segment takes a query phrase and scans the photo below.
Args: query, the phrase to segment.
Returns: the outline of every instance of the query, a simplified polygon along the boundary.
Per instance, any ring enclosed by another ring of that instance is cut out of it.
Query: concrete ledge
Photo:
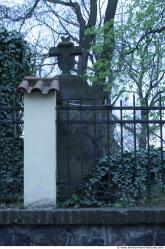
[[[0,225],[8,225],[12,224],[19,225],[80,225],[117,225],[150,224],[158,224],[160,225],[165,224],[165,208],[123,208],[119,209],[113,208],[79,208],[77,209],[42,209],[44,210],[38,209],[34,210],[30,209],[0,209]]]

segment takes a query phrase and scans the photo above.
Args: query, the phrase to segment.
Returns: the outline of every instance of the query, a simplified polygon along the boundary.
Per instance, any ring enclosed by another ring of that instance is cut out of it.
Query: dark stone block
[[[8,212],[5,210],[1,210],[0,215],[0,224],[7,224],[8,222]]]
[[[29,224],[33,223],[34,215],[33,216],[33,211],[23,210],[23,209],[19,211],[17,219],[18,224]]]
[[[84,246],[89,246],[91,241],[91,237],[88,235],[84,236],[82,236],[78,239],[77,237],[78,240],[77,241],[77,246],[83,245]]]
[[[33,224],[46,224],[44,225],[50,224],[54,224],[54,211],[49,209],[42,210],[38,209],[39,210],[27,209],[23,209],[19,211],[17,219],[18,222],[16,223],[21,224],[29,224],[27,225]]]
[[[41,246],[52,245],[51,236],[50,230],[45,228],[45,227],[43,228],[36,228],[35,230],[31,231],[30,236],[31,234],[31,242],[34,247],[34,245],[38,246]]]
[[[81,182],[83,177],[87,175],[91,174],[94,163],[95,163],[92,154],[94,150],[94,144],[97,144],[97,150],[96,154],[98,155],[102,153],[102,149],[99,144],[102,144],[101,140],[102,140],[101,130],[100,126],[96,125],[96,137],[94,137],[93,132],[93,126],[89,124],[75,125],[69,125],[69,129],[63,122],[66,118],[66,111],[59,110],[57,113],[57,163],[57,169],[59,182],[64,182],[68,181],[67,166],[67,149],[69,145],[70,169],[69,167],[70,175],[70,182]],[[83,78],[79,76],[66,74],[61,74],[59,78],[60,97],[62,100],[71,99],[83,100],[83,104],[94,104],[88,99],[94,99],[100,102],[104,98],[104,94],[100,86],[90,86]],[[70,186],[69,188],[64,184],[59,186],[60,197],[64,198],[71,197],[72,194],[77,192],[76,186]],[[69,112],[69,119],[75,121],[80,122],[80,110],[72,110],[72,112]],[[93,116],[93,111],[83,111],[83,119],[89,121]],[[82,164],[83,162],[83,174],[81,170]],[[63,106],[67,105],[64,102]],[[78,101],[77,104],[81,104]],[[76,156],[74,155],[76,150]],[[102,112],[97,112],[97,114]]]
[[[13,236],[14,238],[13,245],[18,246],[30,246],[31,244],[31,238],[28,232],[27,231],[23,233],[24,232],[20,233],[16,231],[13,231]]]
[[[73,231],[68,232],[67,229],[67,228],[62,229],[64,228],[58,229],[58,228],[53,231],[51,241],[52,241],[52,245],[57,246],[65,246],[72,245],[71,240],[72,242],[72,233]]]
[[[82,180],[82,176],[85,176],[91,174],[93,167],[94,163],[94,159],[92,155],[94,148],[94,140],[97,145],[96,154],[99,155],[102,150],[100,146],[102,138],[102,127],[96,123],[96,137],[94,137],[93,131],[93,127],[90,123],[89,125],[84,124],[80,125],[75,123],[74,125],[70,124],[68,128],[65,122],[67,119],[66,115],[66,111],[62,111],[58,110],[57,113],[57,118],[59,122],[57,125],[57,169],[58,179],[60,183],[68,181],[68,176],[67,171],[68,173],[67,156],[67,149],[69,145],[70,164],[69,168],[70,174],[70,182],[77,182],[77,185],[70,185],[69,188],[64,184],[59,184],[59,193],[62,198],[66,199],[72,195],[77,193],[77,188]],[[69,113],[69,117],[70,121],[73,120],[79,123],[80,121],[80,110],[74,110]],[[87,110],[83,115],[84,120],[91,120],[93,116],[93,111]],[[81,172],[81,161],[83,164],[83,172]],[[77,155],[75,158],[75,150]]]
[[[0,224],[17,224],[17,210],[15,209],[1,209],[0,212]]]
[[[85,80],[80,76],[74,75],[64,74],[59,76],[59,80],[60,94],[62,99],[86,99],[84,100],[91,99],[95,99],[100,100],[104,98],[105,94],[104,92],[103,94],[102,88],[100,85],[92,86],[89,85],[86,80]]]
[[[86,99],[88,98],[87,94],[88,90],[88,86],[86,82],[83,82],[82,78],[78,76],[70,75],[61,75],[60,77],[59,75],[59,80],[60,94],[62,99]]]
[[[31,224],[46,224],[44,225],[50,224],[54,224],[54,213],[53,211],[48,209],[49,210],[37,210],[33,211],[33,216],[32,221],[35,222]]]
[[[102,239],[92,239],[89,245],[94,246],[103,246],[104,244],[104,240]]]
[[[110,245],[108,244],[115,246],[122,246],[127,244],[126,242],[126,238],[125,227],[123,228],[120,226],[114,226],[116,227],[112,227],[111,231],[109,227],[107,229],[107,235],[108,239],[107,244]]]
[[[157,233],[155,240],[155,245],[158,246],[165,246],[165,230],[164,228],[164,232],[161,232]]]
[[[153,234],[149,233],[151,234],[145,234],[145,230],[144,232],[144,233],[143,237],[142,235],[138,237],[136,237],[136,232],[135,234],[135,238],[131,238],[130,241],[128,241],[127,245],[130,246],[153,246]]]
[[[0,230],[0,246],[10,246],[14,245],[14,242],[13,237],[9,229],[5,228],[6,227],[1,227]]]

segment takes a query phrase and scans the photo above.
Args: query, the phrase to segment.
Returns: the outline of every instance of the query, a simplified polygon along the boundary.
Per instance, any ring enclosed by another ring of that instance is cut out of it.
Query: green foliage
[[[146,203],[145,201],[143,206],[148,207],[165,207],[165,185],[161,186],[160,186],[154,189],[153,188],[152,194],[150,200],[147,200]]]
[[[124,206],[134,206],[142,204],[147,199],[147,195],[148,175],[151,174],[151,183],[152,189],[155,187],[162,186],[161,172],[161,168],[160,151],[150,148],[150,155],[148,158],[148,151],[143,149],[137,151],[135,160],[135,154],[131,152],[125,152],[122,158],[121,154],[112,156],[109,159],[105,156],[99,160],[96,169],[86,183],[83,192],[88,198],[94,198],[96,200],[105,195],[107,195],[107,202],[114,206],[116,203],[121,204]]]
[[[0,104],[1,108],[10,108],[11,109],[2,110],[0,112],[0,120],[2,121],[0,133],[1,133],[0,148],[1,153],[0,158],[0,177],[1,181],[0,192],[0,198],[18,197],[22,191],[23,183],[23,140],[21,136],[22,132],[21,126],[17,124],[12,124],[12,122],[17,120],[21,120],[22,113],[19,110],[22,105],[21,97],[17,93],[17,88],[22,79],[27,75],[29,75],[31,70],[30,59],[30,51],[28,46],[26,42],[20,33],[14,31],[10,32],[4,29],[0,29]],[[15,106],[19,111],[14,111],[10,110]]]
[[[125,152],[122,157],[120,153],[110,157],[110,158],[106,155],[101,158],[90,176],[84,180],[84,184],[79,188],[79,194],[71,196],[72,198],[64,202],[60,203],[60,207],[115,207],[117,208],[133,206],[150,206],[161,203],[159,198],[160,194],[156,196],[155,192],[156,193],[162,193],[163,186],[162,179],[161,155],[160,150],[156,149],[150,148],[150,155],[148,158],[148,150],[142,149],[136,152],[136,161],[134,152]],[[150,183],[152,190],[150,197],[148,194],[148,176],[150,173],[151,179]],[[163,169],[164,172],[164,166]]]
[[[71,198],[65,201],[58,201],[57,205],[58,205],[59,208],[69,208],[73,207],[75,208],[96,207],[101,207],[105,204],[103,202],[96,200],[93,198],[87,198],[83,196],[77,194],[73,194]]]
[[[116,99],[118,95],[127,97],[130,92],[133,92],[137,94],[140,105],[145,104],[151,105],[155,104],[154,102],[158,101],[157,96],[158,92],[165,90],[164,83],[164,62],[165,48],[164,46],[165,32],[159,30],[163,27],[164,9],[164,1],[160,0],[134,0],[119,9],[121,14],[114,20],[114,26],[112,29],[112,22],[106,23],[106,25],[100,28],[87,31],[96,34],[96,42],[91,45],[91,51],[96,57],[94,65],[89,72],[88,76],[92,82],[97,82],[103,85],[108,92],[112,102]]]
[[[25,40],[24,42],[22,35],[19,33],[14,31],[12,32],[8,32],[8,31],[4,29],[0,29],[0,84],[1,100],[1,104],[7,105],[11,105],[14,98],[15,98],[17,90],[17,87],[20,82],[25,75],[29,75],[31,66],[30,63],[30,50]]]
[[[112,84],[111,86],[109,80],[111,77],[112,79],[111,65],[111,61],[113,53],[114,43],[114,38],[113,25],[114,21],[112,20],[108,22],[103,26],[98,29],[95,28],[91,28],[86,31],[86,35],[93,34],[96,36],[96,43],[92,44],[90,49],[91,51],[95,56],[97,58],[94,64],[94,70],[89,70],[87,76],[90,80],[92,82],[95,84],[101,84],[103,87],[105,91],[111,91]]]

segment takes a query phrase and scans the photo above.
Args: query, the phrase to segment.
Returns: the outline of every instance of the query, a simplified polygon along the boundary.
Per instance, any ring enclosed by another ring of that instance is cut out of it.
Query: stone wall
[[[62,246],[66,245],[73,246],[84,246],[95,245],[99,246],[104,245],[111,245],[115,246],[119,245],[126,246],[161,246],[165,245],[165,208],[153,209],[139,209],[133,208],[131,209],[71,209],[41,210],[9,209],[0,209],[0,246],[15,245],[19,246],[42,245]]]

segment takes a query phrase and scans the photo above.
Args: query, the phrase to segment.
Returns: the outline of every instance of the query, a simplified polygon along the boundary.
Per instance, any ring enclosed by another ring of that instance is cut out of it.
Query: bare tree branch
[[[23,20],[24,20],[28,19],[32,17],[35,9],[36,9],[37,6],[40,1],[41,0],[35,0],[35,1],[32,7],[29,9],[28,10],[26,14],[22,16],[20,16],[16,18],[14,18],[9,15],[8,14],[7,12],[6,15],[4,17],[13,21],[16,22]]]
[[[135,47],[128,52],[127,51],[127,55],[131,54],[132,53],[137,49],[138,49],[139,46],[142,41],[148,36],[152,34],[161,33],[164,31],[165,31],[165,25],[159,28],[154,29],[150,29],[144,33],[138,41]]]

